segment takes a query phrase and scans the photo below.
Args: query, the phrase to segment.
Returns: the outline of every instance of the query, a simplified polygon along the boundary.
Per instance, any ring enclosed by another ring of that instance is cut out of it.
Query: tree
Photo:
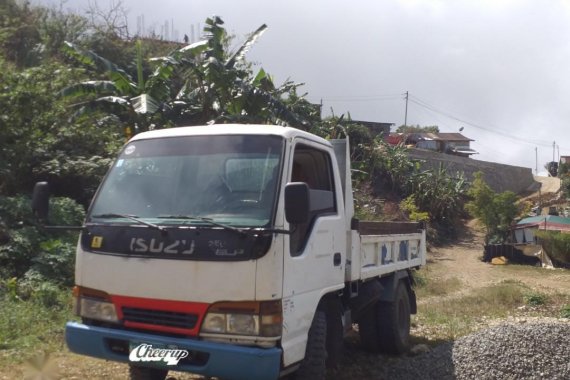
[[[478,172],[474,174],[474,179],[472,185],[468,191],[471,200],[466,205],[467,211],[474,217],[479,219],[486,229],[485,243],[496,242],[503,242],[507,240],[509,234],[509,230],[515,218],[520,213],[516,203],[517,197],[513,192],[508,191],[497,194],[485,183],[482,172]]]
[[[397,133],[404,133],[408,134],[413,133],[439,133],[440,131],[438,126],[436,125],[430,126],[426,126],[422,127],[418,125],[413,125],[409,126],[405,125],[400,125],[396,130]]]
[[[67,70],[60,65],[47,64],[17,72],[14,67],[0,61],[0,81],[3,85],[3,90],[0,94],[0,108],[4,110],[0,122],[0,195],[12,195],[30,192],[35,181],[48,180],[52,183],[54,193],[61,195],[71,196],[84,204],[88,202],[105,170],[121,144],[116,121],[111,118],[99,118],[98,115],[79,117],[72,121],[64,103],[53,96],[55,92],[79,77],[80,73],[75,70]]]

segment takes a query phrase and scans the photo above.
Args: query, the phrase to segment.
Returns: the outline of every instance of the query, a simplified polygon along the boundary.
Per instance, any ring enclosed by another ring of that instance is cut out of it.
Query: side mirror
[[[34,187],[32,199],[32,210],[35,216],[44,221],[48,220],[49,208],[49,186],[47,182],[37,182]]]
[[[309,219],[310,204],[309,189],[308,185],[303,182],[295,182],[285,185],[285,216],[287,221],[291,224],[299,224],[306,223]]]

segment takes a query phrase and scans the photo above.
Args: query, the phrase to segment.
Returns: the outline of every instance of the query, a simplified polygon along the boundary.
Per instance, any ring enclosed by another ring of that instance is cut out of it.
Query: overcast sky
[[[121,0],[130,20],[129,30],[134,35],[140,27],[140,16],[144,14],[144,27],[160,34],[167,20],[172,36],[172,22],[178,36],[191,35],[192,28],[203,27],[205,18],[215,14],[224,20],[228,31],[236,35],[236,43],[243,41],[245,35],[265,22],[270,28],[246,56],[275,77],[277,84],[288,78],[302,83],[310,101],[324,103],[325,114],[330,114],[332,108],[336,115],[350,113],[352,119],[403,124],[405,113],[404,93],[409,90],[407,124],[438,125],[441,132],[458,132],[462,126],[464,135],[475,140],[470,146],[479,152],[475,159],[511,164],[536,169],[535,149],[538,148],[538,167],[541,172],[545,163],[553,158],[553,141],[557,144],[554,155],[570,155],[570,0],[369,0],[290,0],[284,1],[242,0],[238,1],[206,0]],[[85,10],[89,0],[69,0],[63,4],[64,9]],[[101,8],[109,8],[109,0],[97,0]],[[56,0],[37,0],[33,3],[60,3]]]

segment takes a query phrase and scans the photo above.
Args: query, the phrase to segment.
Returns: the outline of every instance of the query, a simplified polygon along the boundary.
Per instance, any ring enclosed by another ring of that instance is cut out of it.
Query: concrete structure
[[[476,160],[464,157],[454,155],[444,154],[432,151],[410,148],[409,153],[410,158],[420,161],[423,169],[434,169],[439,168],[441,164],[450,175],[454,175],[459,172],[463,172],[467,180],[472,180],[475,172],[479,171],[483,172],[483,177],[487,184],[496,192],[511,191],[518,193],[528,190],[535,183],[532,173],[532,169],[528,168]]]

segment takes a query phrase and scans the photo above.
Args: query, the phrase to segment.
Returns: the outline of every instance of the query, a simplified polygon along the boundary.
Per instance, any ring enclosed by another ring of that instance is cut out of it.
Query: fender
[[[413,279],[411,272],[407,270],[402,271],[398,271],[389,276],[384,277],[380,279],[383,289],[378,300],[384,302],[393,302],[394,300],[395,291],[399,281],[403,281],[407,288],[408,292],[410,296],[410,305],[412,314],[417,314],[417,305],[415,292],[412,287]]]

